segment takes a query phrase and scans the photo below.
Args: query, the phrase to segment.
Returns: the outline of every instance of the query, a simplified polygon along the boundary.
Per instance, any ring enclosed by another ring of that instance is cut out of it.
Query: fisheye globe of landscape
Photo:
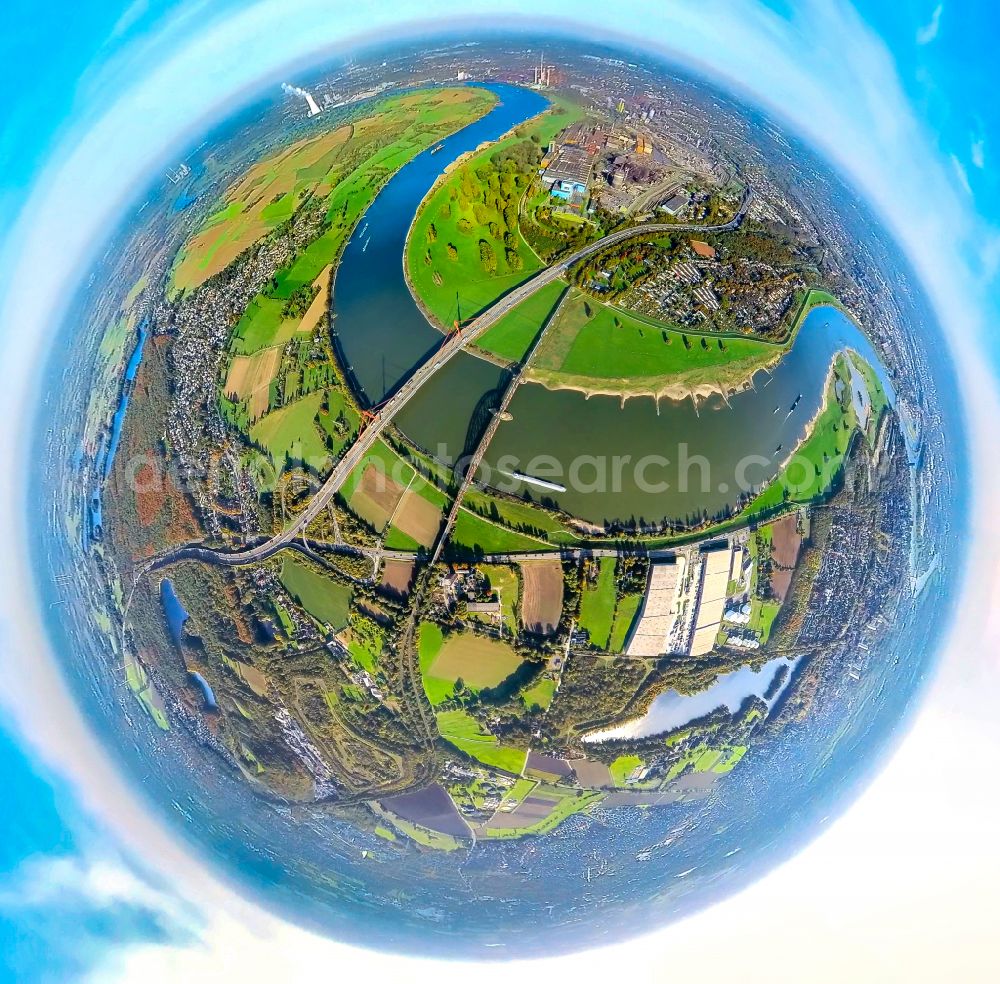
[[[965,470],[956,385],[937,324],[901,253],[851,186],[774,120],[679,68],[584,41],[446,38],[350,53],[276,88],[181,149],[135,201],[76,296],[49,367],[31,516],[39,587],[55,647],[86,711],[149,803],[255,898],[302,924],[363,945],[414,952],[489,957],[546,955],[623,939],[721,899],[789,855],[845,804],[884,754],[932,664],[961,557]]]

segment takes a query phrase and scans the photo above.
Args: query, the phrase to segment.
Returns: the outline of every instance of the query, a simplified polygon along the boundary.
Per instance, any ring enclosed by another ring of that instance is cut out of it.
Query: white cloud
[[[973,139],[970,150],[970,155],[972,163],[977,169],[985,169],[985,139],[981,137]]]
[[[993,714],[1000,682],[987,654],[1000,651],[1000,626],[972,616],[965,621],[912,735],[881,778],[849,813],[800,855],[736,898],[630,946],[531,966],[530,975],[605,980],[627,961],[630,979],[645,981],[687,973],[740,979],[799,980],[804,966],[811,981],[879,976],[916,980],[969,979],[997,964],[992,929],[983,918],[999,906],[1000,858],[989,831],[1000,824],[1000,810],[982,764],[997,759]],[[763,100],[830,155],[870,196],[926,283],[946,327],[962,373],[973,448],[990,448],[999,414],[982,348],[991,319],[978,306],[980,285],[965,260],[980,243],[998,241],[970,212],[959,172],[936,152],[903,93],[891,56],[846,2],[827,0],[796,6],[790,24],[761,3],[687,0],[660,5],[618,0],[617,23],[643,24],[641,42],[718,76]],[[196,38],[173,37],[169,49],[146,45],[141,60],[118,65],[119,89],[102,93],[114,102],[92,108],[92,126],[70,135],[27,199],[23,219],[9,228],[1,263],[0,334],[7,382],[0,392],[0,457],[7,462],[29,459],[23,411],[36,398],[37,368],[70,290],[125,196],[200,120],[224,112],[238,94],[263,75],[280,81],[292,62],[310,60],[329,46],[361,33],[377,38],[427,17],[425,0],[338,6],[334,17],[329,0],[262,0],[208,25]],[[306,977],[323,965],[370,979],[469,980],[469,968],[356,951],[282,923],[243,898],[147,811],[94,737],[51,659],[27,578],[20,469],[0,471],[0,533],[11,551],[0,584],[11,644],[0,648],[0,698],[52,762],[73,779],[87,805],[210,914],[203,950],[142,949],[127,955],[126,979],[217,979],[223,960],[244,979]],[[998,477],[992,456],[977,455],[975,581],[968,584],[965,605],[971,614],[998,610]],[[566,8],[552,0],[501,0],[490,9],[491,24],[547,15],[566,28]],[[441,0],[433,7],[437,23],[454,26],[473,9],[468,0]],[[606,4],[584,0],[572,11],[584,31],[607,14]],[[494,966],[474,970],[476,981],[509,980],[522,969]],[[938,887],[949,901],[946,913],[928,896]],[[940,6],[927,29],[940,25]]]
[[[929,22],[924,26],[918,29],[916,39],[918,45],[925,45],[930,43],[936,39],[939,33],[941,19],[943,12],[943,3],[936,5]]]
[[[949,158],[954,172],[960,184],[967,194],[971,196],[973,192],[966,167],[957,155],[951,154]]]

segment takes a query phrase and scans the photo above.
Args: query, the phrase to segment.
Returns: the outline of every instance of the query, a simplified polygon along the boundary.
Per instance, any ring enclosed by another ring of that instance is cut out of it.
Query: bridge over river
[[[238,566],[261,561],[290,545],[319,516],[399,413],[440,369],[462,351],[476,342],[483,334],[534,293],[561,277],[575,264],[601,250],[629,239],[652,234],[683,231],[714,232],[730,230],[739,225],[750,202],[751,194],[749,188],[737,213],[728,223],[712,226],[670,223],[640,225],[617,230],[579,250],[568,257],[540,271],[502,297],[465,326],[445,337],[439,347],[419,365],[385,402],[377,407],[354,442],[344,453],[303,511],[283,530],[266,541],[239,551],[214,550],[203,546],[185,546],[150,561],[137,572],[137,577],[177,560],[192,559],[229,566]]]

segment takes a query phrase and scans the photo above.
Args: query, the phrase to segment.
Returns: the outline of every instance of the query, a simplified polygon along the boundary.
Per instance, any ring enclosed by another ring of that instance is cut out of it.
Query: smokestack
[[[281,88],[286,94],[299,96],[305,99],[308,107],[308,116],[311,117],[318,115],[321,111],[313,96],[307,91],[299,87],[293,86],[287,83],[282,83]]]

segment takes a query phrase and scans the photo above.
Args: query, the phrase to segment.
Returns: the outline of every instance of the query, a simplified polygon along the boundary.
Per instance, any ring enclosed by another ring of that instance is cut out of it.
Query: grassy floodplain
[[[493,554],[533,552],[552,549],[551,544],[544,540],[513,530],[471,512],[463,507],[459,512],[450,541],[451,545],[458,548],[459,552],[470,552],[476,554]]]
[[[661,395],[679,397],[694,392],[739,388],[759,369],[778,360],[787,346],[738,336],[726,336],[682,330],[601,303],[573,287],[535,353],[527,377],[551,388],[570,388],[590,392]]]
[[[522,237],[517,221],[509,232],[512,238],[510,246],[489,227],[504,221],[498,212],[481,204],[487,188],[477,171],[489,165],[494,154],[505,152],[521,142],[537,139],[537,147],[545,147],[557,133],[584,115],[582,108],[557,96],[550,96],[552,104],[547,110],[452,169],[430,192],[413,222],[407,242],[406,269],[411,288],[427,312],[439,326],[451,326],[455,320],[472,318],[544,266]],[[488,243],[495,257],[495,268],[488,272],[481,258],[480,243]],[[518,210],[525,187],[515,190],[508,187],[503,191]],[[509,345],[511,341],[500,336],[500,344]]]
[[[501,496],[496,496],[470,488],[462,501],[472,511],[494,523],[504,525],[535,539],[545,539],[556,545],[571,545],[579,541],[579,536],[555,515],[533,504]]]
[[[512,310],[477,341],[477,347],[511,362],[519,362],[535,338],[555,311],[567,288],[561,281],[556,281],[543,287]]]
[[[850,374],[844,354],[835,359],[827,380],[823,404],[806,437],[772,483],[751,502],[746,511],[750,514],[767,512],[787,503],[805,504],[821,497],[827,492],[840,472],[854,436],[858,431],[858,421],[850,399]],[[837,392],[838,380],[845,390],[839,399]]]

